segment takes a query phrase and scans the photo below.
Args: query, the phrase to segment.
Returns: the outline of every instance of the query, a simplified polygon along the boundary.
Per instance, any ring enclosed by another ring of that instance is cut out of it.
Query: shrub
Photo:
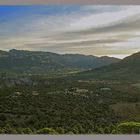
[[[123,134],[139,134],[140,132],[140,123],[136,122],[127,122],[123,123],[120,123],[117,128],[118,132],[119,132]]]
[[[4,134],[4,131],[1,127],[0,130],[0,134]]]
[[[42,128],[44,129],[40,129],[36,132],[39,134],[57,134],[57,133],[54,129],[50,128]]]
[[[59,127],[57,127],[56,130],[59,134],[65,134],[65,130],[63,128]]]
[[[12,127],[8,124],[3,128],[3,132],[6,134],[17,134],[17,132],[14,128],[10,128]]]
[[[32,130],[29,128],[25,128],[21,130],[23,131],[22,132],[25,134],[33,134]]]

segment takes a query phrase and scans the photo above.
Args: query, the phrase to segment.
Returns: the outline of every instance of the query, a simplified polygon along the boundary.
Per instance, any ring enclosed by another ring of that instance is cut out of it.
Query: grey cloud
[[[140,15],[135,15],[135,16],[124,19],[119,21],[120,22],[114,23],[113,23],[109,25],[102,27],[91,28],[86,30],[76,31],[74,31],[66,32],[65,35],[80,35],[93,34],[97,34],[113,32],[118,32],[131,31],[135,31],[140,30]]]

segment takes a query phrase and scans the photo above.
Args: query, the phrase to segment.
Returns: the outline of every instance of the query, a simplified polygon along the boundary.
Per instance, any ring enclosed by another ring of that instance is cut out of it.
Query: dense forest
[[[136,85],[129,83],[114,81],[88,80],[73,80],[60,78],[54,79],[44,79],[37,77],[31,80],[36,81],[38,79],[39,83],[35,85],[21,85],[9,86],[3,85],[0,89],[0,133],[13,134],[110,134],[139,133],[140,122],[140,94],[139,90]]]

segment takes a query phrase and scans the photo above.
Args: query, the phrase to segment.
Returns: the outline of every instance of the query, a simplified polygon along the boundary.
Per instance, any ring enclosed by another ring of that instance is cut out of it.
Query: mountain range
[[[13,73],[17,73],[22,74],[20,73],[35,74],[47,74],[47,72],[54,72],[66,70],[88,70],[97,68],[114,63],[115,63],[121,60],[120,59],[106,56],[100,57],[90,55],[76,54],[59,54],[48,52],[35,51],[17,50],[13,49],[9,51],[0,51],[0,71],[2,72]]]
[[[105,56],[99,57],[90,55],[76,54],[58,54],[50,52],[33,51],[17,50],[13,49],[9,51],[0,51],[0,72],[2,73],[4,72],[14,74],[47,74],[54,73],[52,74],[60,73],[60,75],[64,73],[76,71],[79,73],[74,74],[74,78],[99,79],[123,80],[130,81],[135,81],[140,79],[140,52],[138,52],[127,57],[121,60],[121,59]]]

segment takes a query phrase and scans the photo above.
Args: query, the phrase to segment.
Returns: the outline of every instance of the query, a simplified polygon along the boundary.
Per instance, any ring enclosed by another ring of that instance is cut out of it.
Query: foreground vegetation
[[[39,76],[35,76],[37,77],[32,77],[31,83],[26,79],[27,84],[22,84],[18,81],[17,83],[13,84],[5,84],[11,80],[5,77],[1,78],[0,97],[0,133],[3,134],[138,134],[140,126],[140,93],[136,83],[106,80],[84,79],[57,78],[53,79],[49,79]]]
[[[126,123],[121,123],[117,125],[114,125],[108,126],[104,128],[100,127],[96,127],[96,130],[92,131],[90,128],[87,133],[84,129],[85,128],[83,128],[79,125],[76,126],[68,130],[65,129],[61,127],[57,127],[56,129],[50,128],[44,128],[37,130],[33,128],[13,128],[9,125],[4,126],[6,127],[0,128],[0,134],[49,134],[53,135],[62,134],[139,134],[140,132],[139,127],[140,129],[140,123],[134,122],[124,122]]]

